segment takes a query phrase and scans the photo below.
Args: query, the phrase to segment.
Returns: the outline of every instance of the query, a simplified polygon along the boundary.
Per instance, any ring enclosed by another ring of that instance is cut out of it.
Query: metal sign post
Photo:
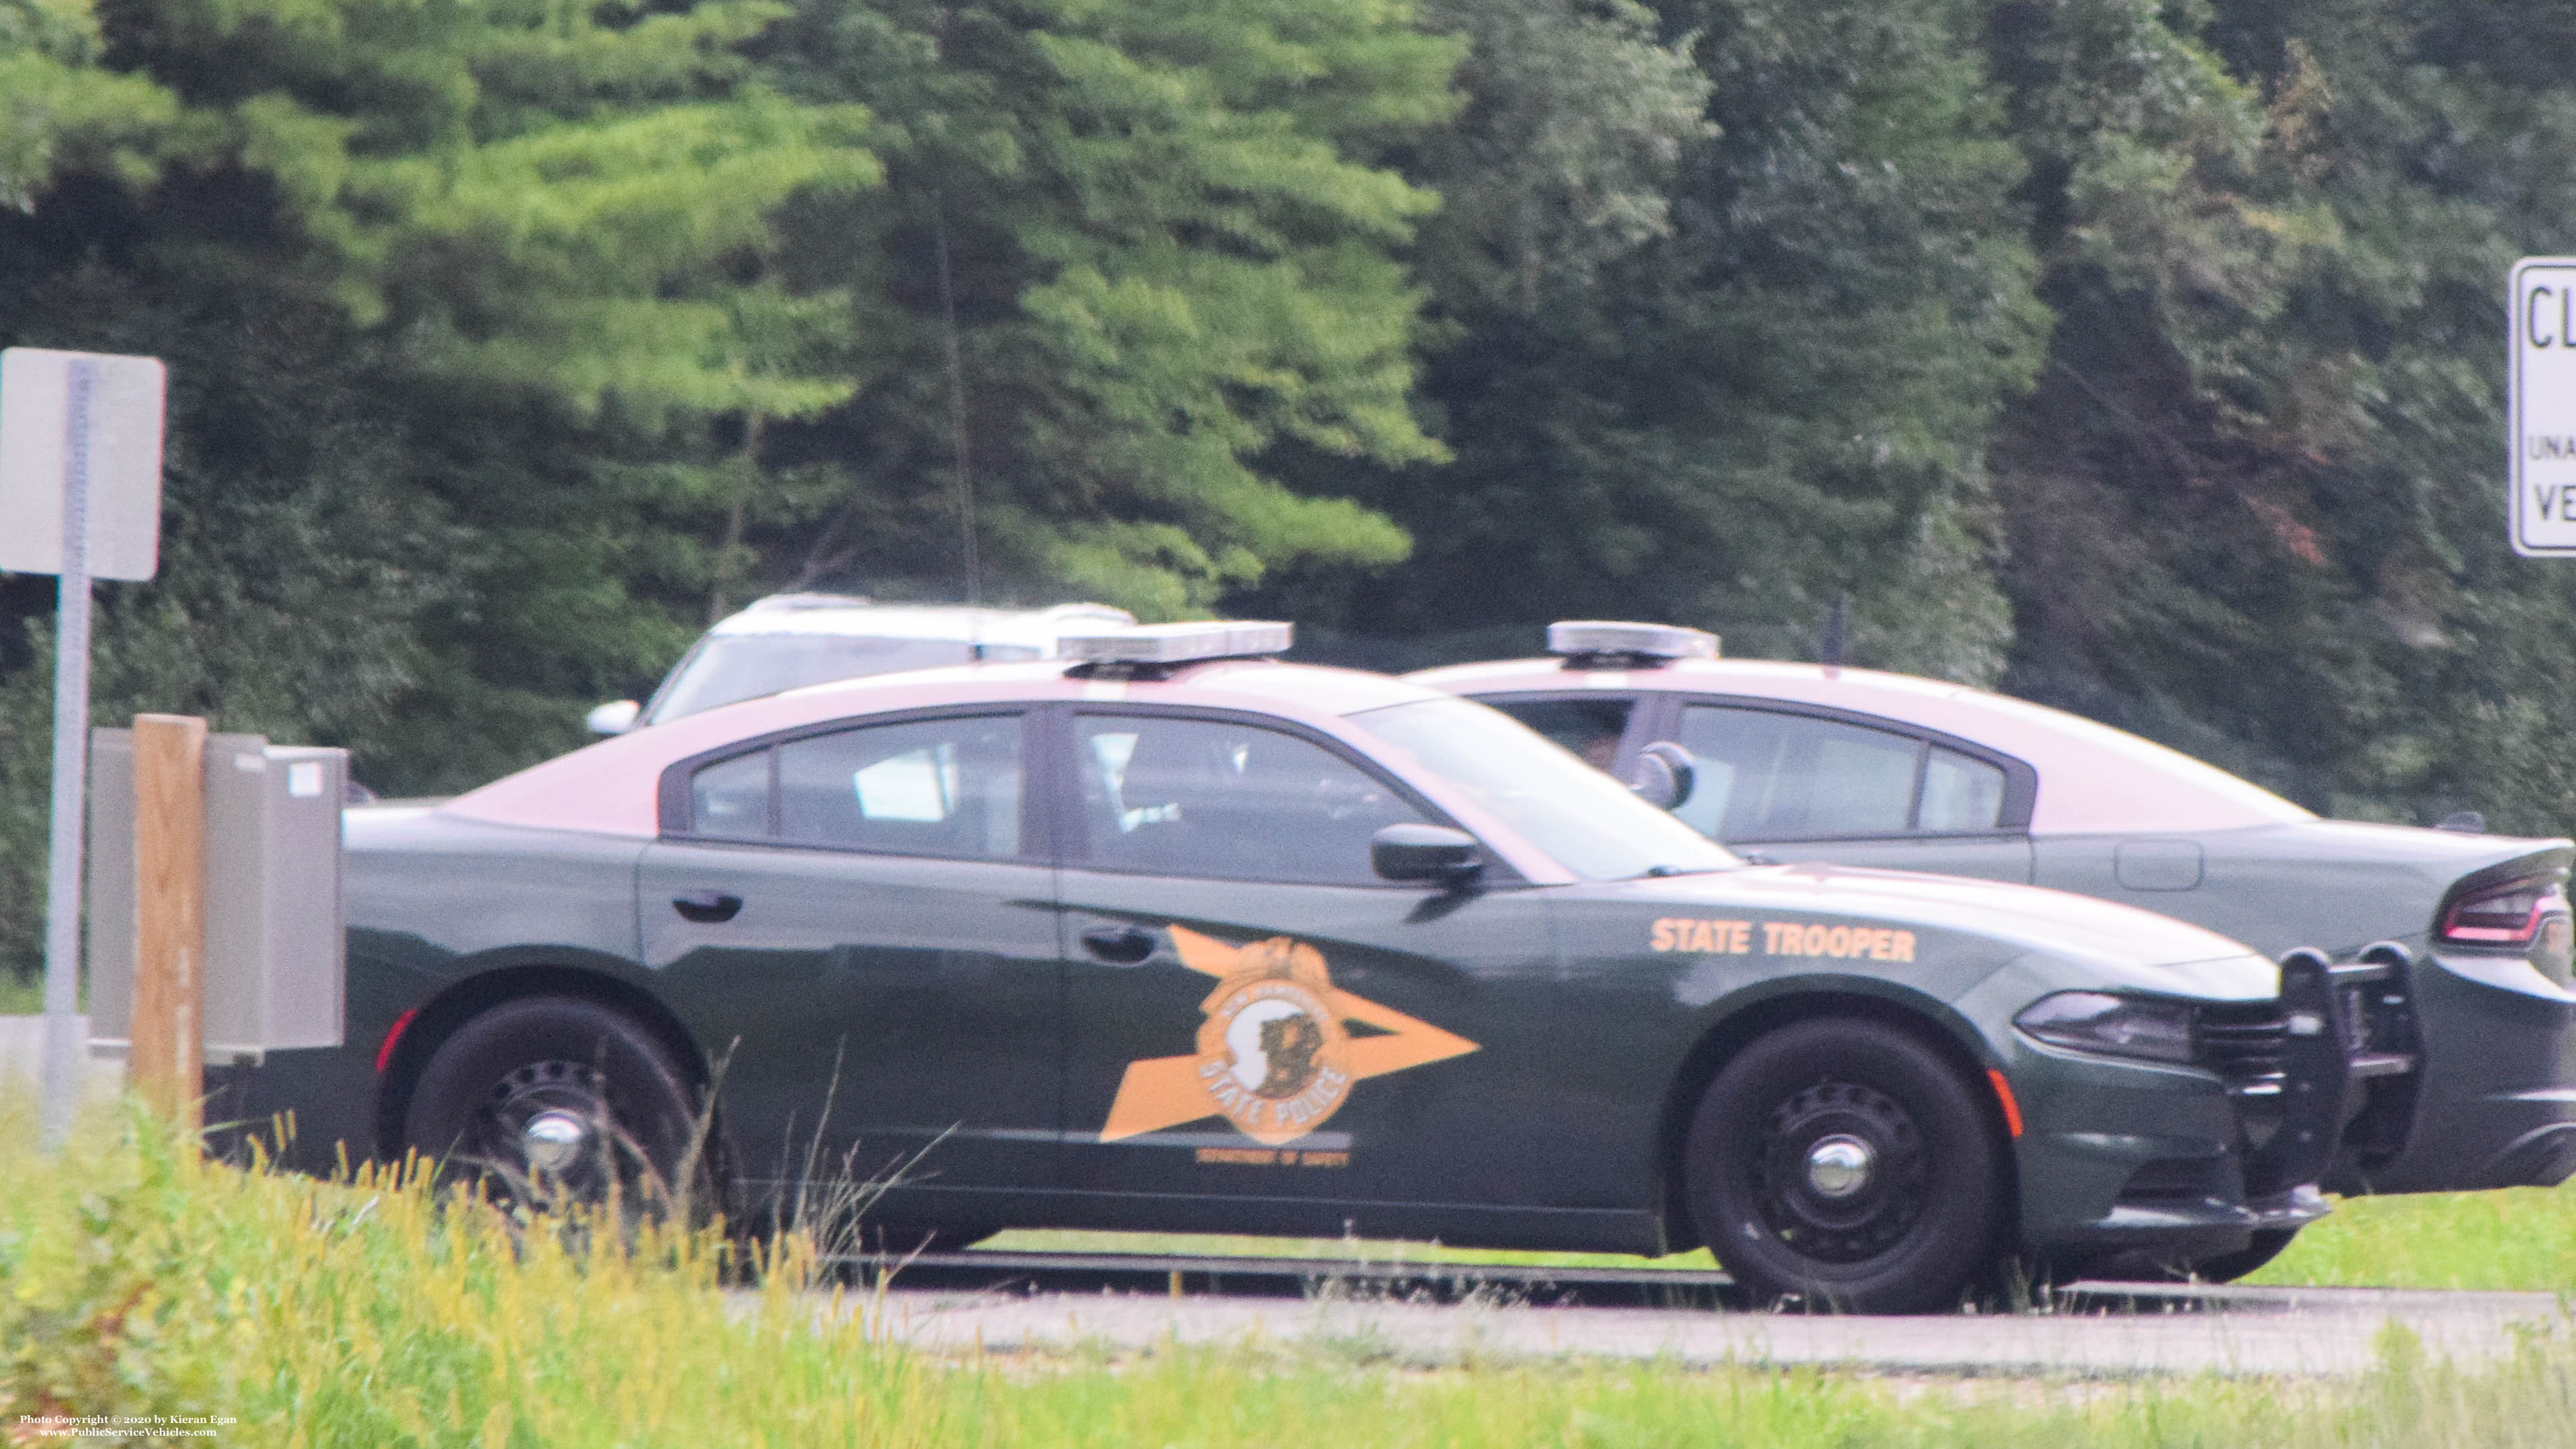
[[[84,1037],[77,1012],[92,578],[149,579],[157,569],[161,453],[166,375],[158,359],[12,348],[0,354],[0,570],[59,576],[44,999],[46,1021],[42,1121],[46,1142],[57,1145],[67,1137],[76,1104]]]

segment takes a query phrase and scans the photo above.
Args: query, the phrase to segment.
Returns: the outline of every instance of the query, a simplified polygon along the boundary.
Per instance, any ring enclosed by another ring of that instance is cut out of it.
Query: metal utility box
[[[204,1044],[207,1061],[256,1059],[269,1050],[338,1046],[344,1039],[345,939],[341,887],[341,815],[349,773],[344,749],[270,745],[262,736],[213,734],[205,746]],[[117,1041],[129,1037],[136,958],[135,806],[131,731],[93,730],[87,875],[89,1004],[93,1038]]]

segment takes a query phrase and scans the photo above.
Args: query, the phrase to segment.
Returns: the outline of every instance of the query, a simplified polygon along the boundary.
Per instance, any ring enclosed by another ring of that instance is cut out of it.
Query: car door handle
[[[1156,943],[1151,934],[1133,926],[1100,926],[1083,931],[1080,936],[1086,948],[1091,954],[1107,963],[1119,965],[1139,965],[1154,953]]]
[[[711,924],[729,921],[738,913],[743,904],[742,898],[736,895],[713,892],[698,892],[673,898],[672,905],[681,917],[693,923]]]

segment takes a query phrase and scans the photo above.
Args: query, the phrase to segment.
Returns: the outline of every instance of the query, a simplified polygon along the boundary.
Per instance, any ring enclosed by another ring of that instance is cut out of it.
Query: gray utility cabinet
[[[254,735],[210,734],[205,749],[204,1044],[208,1062],[258,1058],[269,1050],[339,1046],[344,1035],[345,937],[341,891],[341,813],[347,787],[347,753],[335,748],[276,746]],[[136,955],[135,800],[130,730],[96,729],[92,741],[87,875],[90,1020],[94,1040],[122,1040],[129,1037]]]

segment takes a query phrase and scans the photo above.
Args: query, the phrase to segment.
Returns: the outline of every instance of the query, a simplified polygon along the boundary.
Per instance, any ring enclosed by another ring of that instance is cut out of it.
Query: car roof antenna
[[[1847,645],[1847,624],[1848,590],[1838,591],[1827,613],[1819,648],[1820,663],[1827,668],[1837,668],[1844,664]]]
[[[941,197],[935,190],[931,196],[937,284],[944,322],[945,368],[948,380],[957,503],[961,533],[966,603],[971,609],[980,606],[980,570],[965,383],[953,286],[951,256]],[[981,658],[980,625],[971,625],[974,657]]]

